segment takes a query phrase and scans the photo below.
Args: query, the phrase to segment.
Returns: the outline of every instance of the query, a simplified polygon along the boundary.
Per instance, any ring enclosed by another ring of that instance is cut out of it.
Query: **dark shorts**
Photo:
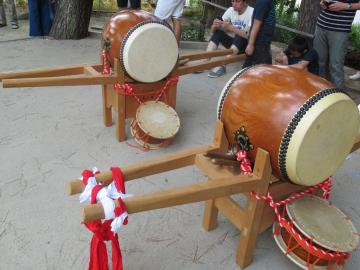
[[[239,37],[241,36],[235,35],[235,37],[234,38],[225,33],[224,31],[220,30],[216,30],[213,34],[210,40],[211,41],[213,41],[217,46],[221,43],[225,48],[229,49],[231,46],[231,45],[235,45],[238,49],[240,54],[241,53],[244,53],[245,50],[248,42],[245,38]]]
[[[141,6],[141,1],[139,0],[130,0],[130,4],[131,8],[136,9],[140,8]],[[121,8],[126,8],[128,5],[128,0],[117,0],[118,7]]]
[[[259,64],[272,64],[272,58],[270,46],[270,43],[265,43],[263,44],[257,44],[256,43],[254,52],[251,56],[247,56],[247,57],[244,64],[242,68],[244,68]]]

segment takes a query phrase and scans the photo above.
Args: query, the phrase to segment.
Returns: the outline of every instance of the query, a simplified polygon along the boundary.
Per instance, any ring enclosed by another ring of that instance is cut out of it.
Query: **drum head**
[[[152,137],[158,139],[168,139],[176,135],[179,130],[180,126],[180,120],[175,110],[171,107],[162,102],[152,101],[147,101],[138,107],[136,113],[136,117],[137,123],[143,132]]]
[[[275,241],[284,254],[292,261],[298,266],[303,269],[308,270],[309,266],[306,261],[305,261],[294,253],[292,252],[288,252],[287,244],[285,243],[281,234],[276,232],[279,225],[277,222],[274,222],[273,227],[273,236],[275,240]],[[322,266],[314,265],[312,269],[315,270],[327,270],[330,269],[326,266]]]
[[[285,163],[286,173],[291,181],[297,184],[308,186],[317,184],[328,178],[337,170],[351,150],[358,132],[360,119],[356,105],[346,94],[339,92],[335,92],[328,94],[321,92],[311,98],[311,102],[307,102],[301,109],[303,113],[299,111],[293,119],[288,127],[286,132],[292,130],[287,137],[283,137],[279,154],[279,168]],[[284,146],[288,148],[284,152]],[[283,160],[286,159],[286,164]]]
[[[359,237],[357,231],[352,222],[348,219],[346,215],[333,205],[326,200],[316,196],[304,196],[286,206],[287,213],[290,219],[292,219],[295,226],[304,235],[313,239],[314,243],[332,251],[347,252],[353,251],[359,245]]]
[[[159,22],[147,21],[147,22],[138,24],[129,31],[124,39],[120,53],[123,66],[129,76],[137,81],[148,83],[158,81],[166,77],[173,70],[178,58],[178,45],[173,32],[169,27]]]

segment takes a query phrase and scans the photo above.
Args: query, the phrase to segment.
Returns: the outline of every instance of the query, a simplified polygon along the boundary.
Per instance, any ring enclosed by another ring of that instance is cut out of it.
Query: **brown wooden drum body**
[[[243,126],[250,141],[255,148],[249,152],[250,159],[255,160],[256,147],[261,147],[270,153],[273,172],[279,178],[303,185],[314,185],[324,180],[336,171],[351,149],[359,129],[359,114],[355,104],[341,89],[335,89],[333,84],[319,77],[307,72],[286,66],[259,65],[239,72],[225,86],[220,96],[218,104],[218,117],[224,124],[225,132],[230,143],[234,143],[234,133]]]
[[[138,10],[123,10],[112,16],[107,24],[104,28],[102,35],[102,46],[107,52],[109,62],[112,67],[114,66],[114,58],[118,58],[123,69],[127,75],[137,81],[144,82],[155,82],[164,78],[171,72],[177,61],[178,57],[178,46],[174,34],[169,25],[163,22],[154,15],[144,11]],[[105,44],[110,45],[107,49]]]

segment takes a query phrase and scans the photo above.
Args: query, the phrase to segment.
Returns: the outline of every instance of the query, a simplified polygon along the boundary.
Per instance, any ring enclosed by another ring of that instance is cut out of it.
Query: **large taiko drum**
[[[359,243],[359,234],[348,216],[346,215],[332,203],[319,197],[311,195],[306,195],[286,205],[284,213],[283,226],[279,226],[278,221],[273,224],[273,232],[274,238],[279,247],[287,257],[300,267],[304,269],[324,270],[333,269],[343,269],[342,266],[349,257],[349,253],[355,250]]]
[[[241,127],[252,148],[249,152],[249,157],[254,161],[256,150],[259,146],[269,152],[274,175],[284,180],[289,180],[297,184],[308,186],[319,183],[334,173],[344,160],[350,151],[358,133],[360,118],[356,105],[349,96],[329,82],[308,72],[285,66],[260,65],[242,70],[233,76],[224,88],[219,98],[217,112],[218,119],[222,120],[227,138],[232,145],[235,140],[234,135]]]
[[[158,81],[166,77],[173,70],[178,58],[178,45],[174,34],[169,25],[163,22],[153,15],[147,12],[139,10],[123,10],[112,16],[107,24],[104,28],[102,35],[102,43],[107,52],[108,59],[112,68],[114,65],[114,58],[118,58],[123,69],[128,76],[137,81],[142,82],[149,83]]]

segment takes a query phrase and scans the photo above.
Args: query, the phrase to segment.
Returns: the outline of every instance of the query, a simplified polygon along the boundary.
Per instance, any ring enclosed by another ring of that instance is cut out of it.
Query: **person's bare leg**
[[[181,38],[181,23],[180,19],[174,18],[172,20],[173,24],[173,28],[177,42],[179,43]]]
[[[239,49],[234,45],[231,45],[230,49],[232,49],[234,55],[237,55],[239,53]]]

